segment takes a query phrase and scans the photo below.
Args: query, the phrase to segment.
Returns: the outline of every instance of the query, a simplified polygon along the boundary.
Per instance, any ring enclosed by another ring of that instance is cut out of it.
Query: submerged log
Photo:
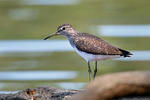
[[[95,79],[95,80],[91,82],[82,90],[71,90],[60,89],[49,87],[41,87],[33,89],[28,89],[12,94],[0,94],[0,100],[131,100],[131,98],[137,100],[150,100],[150,72],[146,71],[137,71],[135,72],[123,72],[105,75],[100,76]]]

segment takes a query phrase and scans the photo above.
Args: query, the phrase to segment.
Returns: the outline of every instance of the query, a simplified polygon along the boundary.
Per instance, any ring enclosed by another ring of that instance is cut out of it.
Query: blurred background
[[[81,57],[74,52],[72,48],[69,44],[67,40],[62,36],[53,37],[52,39],[45,41],[43,39],[50,34],[56,31],[57,26],[66,23],[72,24],[74,28],[80,32],[87,32],[98,36],[108,41],[113,45],[117,46],[124,49],[130,50],[134,55],[130,58],[103,61],[98,63],[98,75],[106,74],[116,72],[130,71],[137,70],[150,70],[150,12],[149,14],[150,7],[150,1],[146,0],[0,0],[0,90],[3,94],[4,91],[15,91],[27,88],[32,88],[44,86],[51,86],[68,89],[78,89],[84,87],[88,83],[88,79],[87,64]],[[94,66],[93,62],[91,66]]]

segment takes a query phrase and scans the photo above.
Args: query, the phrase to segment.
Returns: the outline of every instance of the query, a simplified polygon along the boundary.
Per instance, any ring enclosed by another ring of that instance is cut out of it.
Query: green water
[[[94,33],[92,34],[98,35],[98,31],[96,29],[97,25],[106,25],[119,24],[123,25],[130,24],[134,25],[143,24],[150,24],[150,12],[149,14],[150,6],[150,1],[146,0],[80,0],[79,3],[71,5],[27,5],[19,4],[20,0],[2,0],[0,3],[0,39],[3,40],[41,40],[49,34],[55,32],[58,25],[65,23],[69,23],[73,25],[78,31],[85,32]],[[42,80],[33,81],[19,80],[20,81],[12,80],[0,80],[0,90],[6,91],[13,90],[13,91],[28,88],[32,88],[42,86],[51,86],[63,88],[56,84],[59,83],[87,83],[88,81],[87,65],[85,61],[79,56],[75,52],[69,51],[71,52],[41,52],[41,56],[35,56],[40,53],[36,52],[12,53],[6,55],[8,56],[0,56],[0,72],[11,71],[39,71],[43,70],[45,71],[49,70],[66,71],[76,71],[78,75],[76,78],[64,80],[46,80],[42,81]],[[98,62],[98,75],[109,73],[124,71],[141,70],[150,70],[150,61],[146,60],[147,61],[125,61],[107,60],[109,61]],[[150,37],[101,37],[110,42],[114,45],[128,50],[150,50],[150,46],[149,45],[150,41]],[[25,19],[16,19],[13,17],[20,14],[12,15],[11,13],[19,9],[30,11],[30,10],[34,12],[30,13],[32,15],[31,19]],[[63,37],[59,36],[52,39],[66,39]],[[30,53],[35,55],[31,56],[21,56],[24,55],[30,55]]]

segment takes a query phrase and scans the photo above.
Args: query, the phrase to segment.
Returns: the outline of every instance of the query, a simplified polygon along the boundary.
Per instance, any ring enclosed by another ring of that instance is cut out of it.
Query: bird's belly
[[[89,61],[95,61],[104,60],[116,58],[122,57],[119,55],[97,55],[91,54],[81,51],[76,48],[75,47],[75,51],[88,62]]]

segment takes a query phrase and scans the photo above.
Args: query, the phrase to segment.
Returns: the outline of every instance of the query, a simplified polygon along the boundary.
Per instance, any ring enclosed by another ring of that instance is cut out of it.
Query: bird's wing
[[[76,44],[76,48],[81,51],[82,51],[93,54],[100,55],[122,55],[122,52],[117,48],[111,45],[102,39],[98,37],[88,34],[83,34],[83,33],[76,39],[75,39],[74,43]]]

